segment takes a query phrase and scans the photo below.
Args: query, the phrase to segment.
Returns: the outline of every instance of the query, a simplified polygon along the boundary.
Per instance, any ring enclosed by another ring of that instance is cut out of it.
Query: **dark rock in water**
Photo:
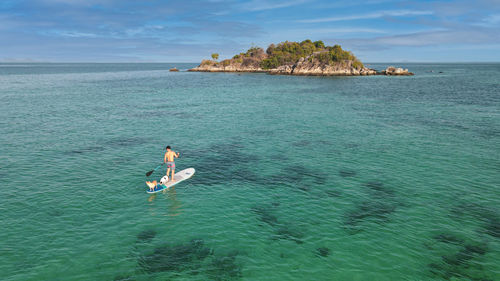
[[[345,178],[346,177],[352,177],[356,175],[357,173],[355,171],[349,170],[340,170],[339,172],[340,176]]]
[[[54,217],[58,217],[64,214],[64,212],[62,210],[58,209],[51,209],[48,213],[49,215]]]
[[[481,244],[477,245],[465,245],[465,247],[463,250],[464,253],[474,255],[472,254],[483,255],[487,252],[487,248],[486,244]]]
[[[439,235],[432,237],[436,240],[443,243],[456,244],[463,244],[464,240],[456,237],[452,235],[448,234],[439,234]]]
[[[392,204],[380,201],[367,201],[362,203],[360,210],[363,215],[379,218],[381,218],[385,219],[390,213],[394,212],[394,211],[396,207]]]
[[[429,264],[429,269],[432,274],[441,278],[448,280],[453,277],[458,278],[462,278],[466,280],[490,280],[487,272],[483,272],[483,267],[473,260],[485,254],[488,249],[485,243],[462,244],[463,240],[450,235],[439,235],[434,238],[441,242],[455,244],[460,243],[461,248],[457,253],[453,249],[451,253],[441,256],[441,263],[435,263]],[[450,249],[450,247],[446,247],[445,249]],[[442,249],[438,252],[441,253]]]
[[[154,238],[156,235],[157,234],[155,230],[145,230],[141,232],[137,235],[137,240],[140,241],[148,241]]]
[[[279,239],[284,239],[293,241],[297,243],[298,244],[303,244],[303,241],[300,239],[304,237],[304,234],[295,230],[289,229],[291,228],[284,226],[280,226],[277,230],[275,235],[274,238]]]
[[[193,239],[189,243],[173,246],[165,245],[155,248],[153,253],[140,256],[138,262],[139,266],[146,272],[150,273],[166,271],[182,271],[188,269],[193,269],[201,267],[200,261],[204,259],[211,254],[211,250],[205,247],[202,239]]]
[[[254,206],[256,207],[252,207],[251,210],[253,212],[259,216],[259,220],[273,226],[279,223],[277,217],[272,214],[270,209],[265,207],[266,206]]]
[[[374,190],[378,190],[380,191],[384,189],[383,183],[376,181],[372,182],[369,182],[365,184],[365,186],[370,188]]]
[[[304,242],[300,239],[304,236],[304,234],[296,230],[291,229],[291,227],[288,223],[279,222],[277,217],[272,214],[273,207],[260,206],[251,207],[251,211],[259,216],[259,220],[266,223],[274,228],[274,233],[272,239],[278,240],[279,239],[285,239],[293,241],[298,244],[302,244]]]
[[[444,273],[443,272],[442,265],[434,263],[430,263],[432,264],[428,264],[429,270],[431,273],[437,276],[442,276],[440,275]]]
[[[269,158],[276,161],[285,161],[289,160],[289,158],[283,154],[273,154],[275,155],[270,155]]]
[[[92,146],[88,147],[76,150],[72,150],[65,153],[67,154],[79,154],[95,152],[99,152],[104,150],[104,147],[100,146]]]
[[[326,194],[331,197],[339,197],[343,194],[342,193],[340,190],[334,189],[333,190],[329,190],[325,191]]]
[[[268,184],[268,181],[263,181],[261,177],[258,175],[242,168],[260,159],[258,156],[244,152],[244,145],[239,141],[232,141],[234,142],[216,144],[204,150],[188,151],[191,158],[196,158],[199,166],[217,166],[216,174],[208,170],[203,170],[197,171],[198,177],[193,178],[192,183],[202,183],[205,185],[213,185],[222,183],[227,181],[228,177],[234,181],[238,181]],[[210,150],[210,154],[206,152]]]
[[[357,208],[349,212],[344,215],[344,228],[348,230],[352,233],[357,233],[362,229],[357,225],[366,219],[374,220],[374,222],[381,223],[386,223],[389,219],[389,215],[395,211],[397,207],[403,205],[397,201],[393,190],[385,187],[382,182],[372,181],[363,185],[368,188],[370,199],[366,200],[359,204]]]
[[[316,249],[316,254],[320,256],[325,257],[329,256],[330,252],[330,249],[325,247],[321,247]]]
[[[446,264],[454,266],[460,266],[465,263],[473,257],[469,256],[468,256],[456,254],[457,255],[442,256],[442,259]]]
[[[498,217],[494,216],[491,216],[487,218],[487,222],[485,226],[486,233],[494,237],[499,238],[500,238],[500,220]]]
[[[109,140],[105,142],[108,145],[114,147],[122,147],[133,146],[143,144],[147,142],[148,141],[144,138],[134,137],[129,137],[127,138],[118,138]]]
[[[396,208],[395,205],[381,201],[365,201],[356,209],[346,214],[344,218],[344,223],[349,229],[357,225],[364,220],[369,218],[377,220],[379,223],[387,221],[390,214],[395,211]]]
[[[253,135],[265,137],[269,137],[275,135],[275,131],[271,130],[255,130],[251,132]]]
[[[310,187],[306,186],[300,185],[298,188],[303,191],[308,192],[311,190]]]
[[[442,257],[444,261],[448,264],[456,266],[460,266],[469,267],[467,264],[470,260],[477,256],[479,256],[484,255],[487,251],[487,249],[485,245],[464,245],[466,246],[457,253],[453,255],[445,256]]]
[[[233,280],[238,279],[242,277],[242,273],[241,266],[236,262],[236,258],[238,253],[236,250],[225,255],[214,256],[211,262],[207,271],[207,274],[210,278],[210,280]]]
[[[311,144],[311,141],[306,140],[302,140],[300,141],[294,142],[293,145],[295,147],[302,147],[307,146]]]
[[[352,148],[356,148],[360,147],[360,144],[354,143],[348,143],[343,146],[346,148],[350,148],[348,149]]]
[[[316,172],[304,166],[300,165],[291,165],[283,169],[278,175],[271,176],[270,181],[275,183],[277,182],[289,185],[291,184],[308,183],[320,184],[321,185],[325,183],[327,179],[326,173]]]
[[[469,203],[461,203],[451,208],[451,213],[454,217],[459,218],[463,217],[468,216],[475,218],[483,222],[483,226],[480,231],[496,238],[500,238],[500,215],[496,209],[488,208],[477,204]]]
[[[369,182],[364,185],[369,188],[372,193],[371,192],[372,197],[375,197],[383,199],[389,199],[393,197],[394,197],[394,191],[391,189],[387,188],[380,182]]]
[[[119,275],[117,276],[112,280],[115,281],[134,281],[135,279],[133,277],[129,276],[123,276]]]

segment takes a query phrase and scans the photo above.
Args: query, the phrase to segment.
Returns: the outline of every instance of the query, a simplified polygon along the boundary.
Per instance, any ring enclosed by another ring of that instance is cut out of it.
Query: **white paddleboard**
[[[181,182],[193,176],[195,172],[195,168],[188,168],[183,170],[176,173],[175,173],[174,177],[175,181],[169,181],[164,185],[158,184],[155,188],[154,190],[147,189],[147,193],[156,193],[164,190],[176,185]]]

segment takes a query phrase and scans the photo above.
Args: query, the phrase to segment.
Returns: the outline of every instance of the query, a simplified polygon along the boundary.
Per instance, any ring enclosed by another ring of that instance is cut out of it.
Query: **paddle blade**
[[[155,170],[152,170],[148,172],[147,171],[146,176],[150,176],[154,171]]]

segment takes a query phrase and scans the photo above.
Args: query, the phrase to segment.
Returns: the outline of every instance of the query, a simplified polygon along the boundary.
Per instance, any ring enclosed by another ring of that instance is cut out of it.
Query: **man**
[[[174,157],[177,158],[179,157],[179,153],[174,153],[176,152],[172,151],[170,146],[167,146],[166,148],[167,152],[165,154],[164,159],[164,163],[168,164],[167,165],[167,177],[169,174],[170,170],[172,171],[171,176],[171,181],[175,181],[174,177],[175,173],[175,166]]]

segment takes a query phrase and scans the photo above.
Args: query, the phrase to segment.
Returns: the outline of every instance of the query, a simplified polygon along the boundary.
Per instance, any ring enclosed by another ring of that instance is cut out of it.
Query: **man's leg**
[[[174,174],[175,176],[175,167],[172,167],[172,172],[171,177],[172,181],[175,181]]]
[[[167,173],[166,174],[168,178],[168,176],[170,171],[170,167],[167,168]]]

